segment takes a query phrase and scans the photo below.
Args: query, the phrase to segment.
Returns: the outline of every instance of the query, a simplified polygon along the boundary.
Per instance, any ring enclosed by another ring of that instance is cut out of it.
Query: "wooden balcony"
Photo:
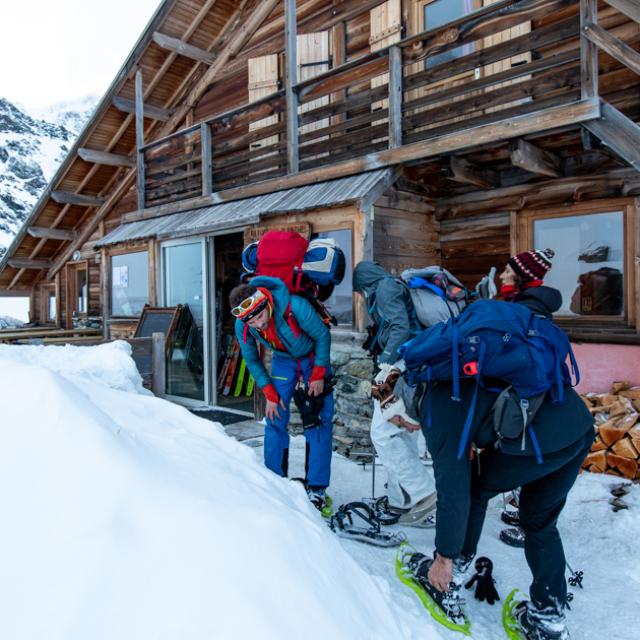
[[[246,197],[392,165],[411,163],[525,135],[579,124],[600,122],[596,45],[616,48],[616,42],[595,43],[607,38],[597,24],[596,0],[504,0],[444,26],[395,43],[239,108],[139,147],[138,211],[125,217],[130,220]],[[636,51],[620,53],[634,64]],[[621,0],[609,0],[613,7]]]

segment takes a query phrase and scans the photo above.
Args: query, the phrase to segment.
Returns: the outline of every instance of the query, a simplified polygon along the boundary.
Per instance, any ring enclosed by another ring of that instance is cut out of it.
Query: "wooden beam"
[[[56,202],[60,204],[66,204],[84,206],[98,206],[102,205],[104,201],[103,197],[64,191],[51,191],[51,198]]]
[[[562,174],[562,162],[560,158],[554,154],[530,143],[522,139],[518,139],[511,144],[510,156],[512,164],[531,173],[553,177],[560,177]]]
[[[212,147],[211,126],[206,122],[202,122],[200,131],[201,135],[202,162],[201,166],[202,178],[202,195],[207,196],[211,194],[213,190],[212,154]]]
[[[168,122],[171,118],[172,111],[147,104],[144,105],[144,117],[150,119],[164,122]],[[135,101],[115,96],[112,100],[112,104],[121,111],[127,113],[135,114],[136,108]]]
[[[34,226],[29,226],[26,231],[31,237],[40,238],[60,240],[67,240],[65,241],[73,240],[77,235],[76,231],[69,229],[65,229]]]
[[[298,94],[294,88],[298,81],[297,74],[297,41],[296,18],[296,0],[285,0],[285,85],[286,107],[287,143],[287,154],[288,172],[292,174],[297,173],[299,169],[298,115]]]
[[[601,118],[583,123],[587,129],[601,140],[603,144],[611,149],[640,172],[640,126],[608,103],[603,103],[601,107],[602,113]]]
[[[510,139],[519,136],[548,131],[552,129],[579,124],[600,117],[599,100],[588,100],[549,108],[518,116],[499,122],[480,125],[466,129],[462,129],[433,138],[405,145],[400,148],[375,152],[359,157],[286,176],[266,180],[256,183],[213,193],[211,197],[186,200],[176,204],[123,215],[123,221],[130,222],[142,219],[147,219],[227,201],[231,201],[356,174],[380,168],[428,158],[433,158],[459,150]]]
[[[29,297],[33,291],[30,289],[14,289],[0,288],[0,297]]]
[[[474,185],[484,189],[491,189],[499,187],[500,183],[499,175],[496,171],[478,166],[464,158],[453,156],[450,159],[450,167],[452,174],[448,179],[461,183]]]
[[[251,38],[257,29],[261,26],[272,11],[279,4],[280,0],[261,0],[247,19],[243,22],[238,30],[221,51],[214,62],[195,85],[189,94],[181,101],[181,105],[173,114],[157,137],[161,137],[175,130],[181,123],[191,108],[195,106],[200,97],[206,92],[217,78],[220,71],[225,68],[230,59],[234,58]]]
[[[154,42],[165,49],[189,58],[210,65],[215,61],[215,56],[208,52],[195,46],[189,44],[177,38],[174,38],[156,31],[152,37]]]
[[[388,144],[390,149],[396,148],[402,146],[402,115],[403,87],[402,80],[403,76],[402,61],[402,50],[397,46],[392,46],[389,50],[389,78],[388,85],[389,97],[388,106],[389,116],[388,121],[389,125]]]
[[[598,97],[598,75],[599,71],[598,64],[598,49],[595,44],[591,43],[586,37],[585,28],[587,24],[597,24],[597,0],[580,0],[580,17],[581,37],[580,41],[581,57],[581,96],[583,100]]]
[[[135,161],[128,156],[101,151],[85,148],[78,149],[78,154],[82,160],[97,164],[112,166],[118,166],[131,167],[135,166]]]
[[[591,42],[636,73],[640,75],[640,53],[636,52],[633,48],[598,25],[591,23],[586,23],[583,28],[583,35]]]
[[[18,269],[35,269],[39,270],[44,269],[48,269],[51,265],[51,261],[49,260],[27,259],[15,258],[11,258],[6,262],[10,267]]]
[[[137,182],[136,189],[138,210],[143,210],[145,205],[145,166],[144,139],[144,99],[142,70],[139,68],[136,73],[135,78],[135,106],[136,150],[136,168]]]
[[[615,8],[640,24],[640,5],[637,0],[604,0],[607,4]]]

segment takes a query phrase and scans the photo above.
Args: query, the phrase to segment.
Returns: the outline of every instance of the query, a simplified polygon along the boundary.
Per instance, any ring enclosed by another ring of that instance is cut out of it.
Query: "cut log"
[[[611,392],[613,394],[617,394],[624,395],[620,392],[631,389],[631,384],[627,381],[616,381],[612,383]]]
[[[607,455],[605,451],[600,451],[598,452],[590,452],[586,457],[583,466],[590,469],[594,467],[600,472],[604,472],[607,468]]]
[[[615,455],[632,460],[636,461],[638,457],[638,452],[634,446],[632,442],[631,438],[625,437],[616,442],[612,447],[611,450]]]
[[[613,469],[617,471],[622,475],[629,478],[635,479],[638,472],[638,463],[634,460],[629,459],[612,453],[607,453],[606,456],[607,464],[609,469]]]

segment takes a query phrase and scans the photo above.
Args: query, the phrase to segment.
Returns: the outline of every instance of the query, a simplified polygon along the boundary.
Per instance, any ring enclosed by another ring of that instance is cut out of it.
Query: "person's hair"
[[[242,283],[231,290],[229,297],[229,302],[231,309],[239,305],[242,301],[251,296],[257,291],[256,287],[250,284]]]

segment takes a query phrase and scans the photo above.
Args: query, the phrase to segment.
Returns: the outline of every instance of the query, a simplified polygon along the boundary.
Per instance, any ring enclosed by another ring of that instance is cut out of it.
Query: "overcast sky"
[[[0,95],[25,107],[44,107],[58,102],[80,98],[90,95],[102,96],[122,65],[159,4],[161,0],[20,0],[16,1],[0,0]]]

